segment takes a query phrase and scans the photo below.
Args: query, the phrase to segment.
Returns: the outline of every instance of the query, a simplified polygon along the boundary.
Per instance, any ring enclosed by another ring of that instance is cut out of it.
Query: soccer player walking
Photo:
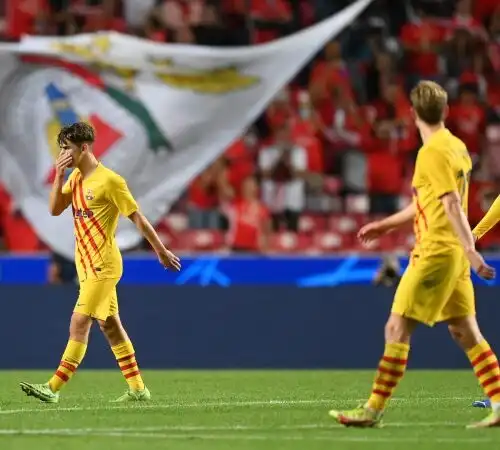
[[[75,258],[80,285],[79,296],[71,318],[69,340],[58,368],[50,380],[44,384],[20,383],[21,389],[28,395],[50,403],[58,403],[59,391],[71,378],[84,358],[92,322],[96,320],[109,343],[128,385],[128,391],[115,401],[136,401],[149,400],[151,396],[141,377],[133,346],[121,322],[118,311],[116,288],[123,271],[121,255],[115,239],[115,234],[120,214],[128,217],[154,249],[160,262],[165,268],[180,270],[181,265],[178,257],[165,248],[152,226],[140,211],[124,179],[98,161],[92,152],[95,135],[91,125],[81,122],[63,128],[58,135],[58,141],[61,151],[56,162],[56,175],[50,196],[50,213],[58,217],[71,203],[72,207],[76,243]],[[74,168],[68,180],[64,184],[64,171],[70,167]]]
[[[350,411],[330,411],[330,415],[342,425],[360,427],[373,427],[379,424],[388,402],[405,373],[410,347],[410,338],[418,323],[431,326],[440,321],[447,322],[450,333],[464,350],[485,393],[492,403],[493,410],[489,416],[470,427],[490,427],[500,425],[500,369],[495,355],[481,333],[476,320],[474,294],[470,274],[470,266],[484,279],[492,279],[495,275],[494,269],[488,266],[475,248],[474,238],[467,220],[468,188],[472,164],[464,143],[450,133],[443,124],[448,112],[446,91],[434,82],[422,81],[411,91],[411,100],[417,125],[423,142],[418,154],[412,185],[413,189],[413,202],[405,209],[383,220],[371,223],[362,228],[358,234],[361,241],[368,242],[413,221],[416,235],[416,244],[411,256],[409,265],[399,284],[388,321],[385,328],[385,350],[377,371],[371,394],[365,405]]]
[[[474,237],[476,241],[480,239],[495,226],[500,220],[500,196],[498,196],[491,206],[489,210],[477,225],[472,232]],[[487,408],[491,407],[491,402],[489,398],[488,399],[473,402],[473,406]]]

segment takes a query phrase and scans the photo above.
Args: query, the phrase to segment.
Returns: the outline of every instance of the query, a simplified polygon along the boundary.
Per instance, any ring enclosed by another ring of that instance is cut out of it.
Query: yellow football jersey
[[[80,281],[91,279],[120,278],[123,271],[121,254],[115,240],[115,236],[119,215],[128,216],[138,210],[138,206],[122,177],[99,163],[98,167],[84,180],[79,170],[75,168],[63,188],[63,193],[72,193],[72,206],[76,244],[75,249],[75,261]]]
[[[451,247],[461,246],[460,242],[450,223],[440,199],[444,194],[456,191],[460,194],[463,210],[467,215],[469,182],[472,168],[472,162],[465,144],[447,129],[443,129],[432,135],[419,151],[412,183],[413,199],[416,211],[414,226],[416,240],[415,251],[426,251],[432,253],[445,251]]]

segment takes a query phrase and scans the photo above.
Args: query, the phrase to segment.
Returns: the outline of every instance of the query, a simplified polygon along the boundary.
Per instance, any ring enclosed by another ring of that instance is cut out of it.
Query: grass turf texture
[[[409,371],[385,417],[385,427],[381,429],[347,429],[337,426],[327,415],[329,408],[352,408],[368,395],[374,372],[360,371],[221,371],[207,372],[163,371],[144,371],[144,378],[153,395],[153,401],[146,404],[113,404],[108,401],[118,396],[125,385],[118,371],[89,371],[81,370],[63,391],[59,405],[44,404],[20,392],[18,381],[43,382],[49,377],[50,372],[0,372],[0,450],[14,450],[32,448],[39,450],[62,448],[69,450],[102,450],[177,449],[181,450],[298,449],[318,450],[371,449],[444,449],[471,448],[478,444],[485,444],[492,448],[500,448],[500,429],[466,430],[464,425],[484,417],[486,411],[470,408],[471,401],[482,396],[472,372],[466,371]]]

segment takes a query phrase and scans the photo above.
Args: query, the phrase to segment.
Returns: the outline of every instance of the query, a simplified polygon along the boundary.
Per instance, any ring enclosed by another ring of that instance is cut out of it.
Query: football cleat
[[[484,419],[478,422],[471,424],[467,426],[468,429],[485,428],[500,427],[500,412],[495,412],[493,411]]]
[[[488,399],[484,399],[486,400],[474,401],[472,404],[473,407],[480,408],[490,408],[491,406],[491,401]]]
[[[22,382],[21,381],[20,386],[23,392],[25,392],[28,396],[32,396],[46,403],[58,403],[59,399],[59,392],[53,392],[50,387],[48,383],[44,384],[33,384]]]
[[[144,401],[148,401],[152,398],[150,392],[146,386],[143,390],[135,390],[131,389],[127,390],[124,394],[117,399],[112,402],[127,402]]]
[[[381,426],[382,413],[371,410],[363,406],[362,406],[355,409],[346,411],[339,411],[333,410],[329,411],[329,415],[335,419],[338,423],[347,427],[370,428]]]

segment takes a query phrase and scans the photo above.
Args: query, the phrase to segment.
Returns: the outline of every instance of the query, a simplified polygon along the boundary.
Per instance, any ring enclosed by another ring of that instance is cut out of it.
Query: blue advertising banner
[[[298,369],[327,368],[374,369],[383,351],[384,343],[384,326],[390,310],[394,289],[368,286],[342,286],[334,288],[256,287],[251,286],[226,288],[186,286],[118,286],[121,319],[133,341],[139,363],[144,368],[236,369],[241,368],[294,368]],[[0,289],[3,322],[0,331],[0,341],[6,344],[0,362],[0,369],[55,369],[68,339],[68,325],[77,294],[76,286],[16,286],[2,285]],[[410,368],[468,369],[470,365],[466,357],[449,335],[446,325],[441,324],[431,328],[420,326],[412,340]],[[500,288],[479,286],[476,290],[479,323],[492,348],[499,352]],[[94,326],[83,368],[116,368],[116,363],[106,341],[98,327]],[[475,382],[471,371],[471,384]]]
[[[183,269],[179,274],[164,270],[152,254],[133,254],[124,256],[124,274],[121,284],[156,284],[206,286],[271,285],[306,287],[323,287],[358,284],[365,285],[370,284],[381,262],[381,256],[366,256],[354,255],[315,257],[299,256],[224,256],[207,254],[182,258]],[[50,258],[47,256],[17,256],[8,255],[0,257],[0,284],[46,284]],[[487,258],[500,274],[500,257]],[[474,282],[482,284],[486,283],[474,275]],[[404,257],[400,262],[404,268],[408,262]],[[487,284],[500,284],[498,279]]]

